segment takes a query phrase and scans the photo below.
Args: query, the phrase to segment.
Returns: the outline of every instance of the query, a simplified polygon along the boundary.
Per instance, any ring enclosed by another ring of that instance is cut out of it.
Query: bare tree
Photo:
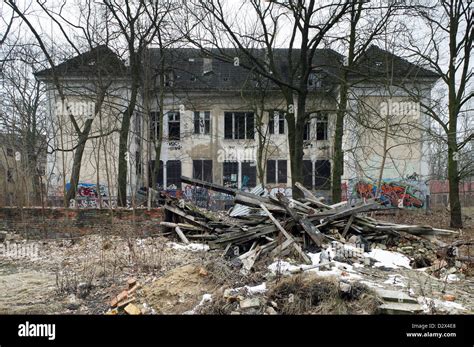
[[[186,30],[188,40],[208,54],[222,60],[237,64],[268,79],[278,87],[286,103],[288,133],[293,191],[295,196],[303,194],[294,184],[303,179],[303,169],[304,127],[310,116],[306,108],[310,87],[307,83],[314,68],[314,59],[317,51],[327,34],[351,7],[347,1],[306,1],[296,0],[263,2],[259,0],[248,0],[238,7],[232,7],[230,2],[222,0],[197,0],[187,2],[188,18]],[[276,47],[287,47],[283,54]],[[231,46],[235,49],[225,50],[225,46]],[[283,60],[287,68],[282,68]],[[283,26],[288,29],[282,32]]]
[[[474,32],[472,3],[460,0],[440,0],[429,10],[422,8],[415,7],[414,14],[422,19],[428,32],[425,45],[421,44],[423,40],[418,37],[418,32],[412,32],[405,40],[406,44],[404,48],[411,52],[419,61],[430,67],[439,74],[447,96],[429,104],[422,102],[421,106],[429,116],[443,132],[443,138],[447,145],[447,159],[449,186],[449,198],[451,219],[450,223],[452,227],[460,228],[463,224],[459,194],[459,184],[465,170],[461,169],[459,163],[460,154],[474,137],[472,126],[460,132],[460,120],[464,117],[472,117],[472,110],[468,106],[474,94],[472,90],[472,80],[473,74],[471,61]],[[420,92],[414,91],[412,95],[414,99],[419,100]],[[447,108],[443,105],[447,104]]]

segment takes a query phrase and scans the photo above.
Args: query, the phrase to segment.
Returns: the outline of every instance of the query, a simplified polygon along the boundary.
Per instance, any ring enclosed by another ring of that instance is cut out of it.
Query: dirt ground
[[[450,306],[443,302],[442,311],[431,302],[419,302],[425,306],[425,312],[438,313],[468,313],[474,310],[474,282],[467,271],[461,281],[453,282],[411,269],[387,270],[369,267],[340,268],[340,278],[330,277],[327,283],[319,279],[307,284],[307,280],[292,283],[294,292],[290,303],[281,280],[270,273],[268,266],[272,260],[258,262],[250,275],[244,276],[222,257],[222,250],[205,250],[202,245],[183,246],[163,237],[137,238],[133,237],[92,235],[81,238],[38,242],[15,239],[10,241],[20,245],[34,245],[37,253],[0,255],[0,314],[95,314],[116,313],[111,308],[111,300],[128,288],[127,280],[134,278],[139,284],[139,288],[133,296],[133,300],[145,314],[213,313],[242,314],[238,303],[248,298],[257,300],[260,305],[244,311],[251,314],[302,313],[374,313],[376,301],[371,288],[402,289],[416,297],[429,297],[439,301],[445,295],[453,295],[457,301]],[[427,224],[440,228],[449,228],[449,213],[443,210],[429,212],[399,211],[392,215],[377,216],[377,218],[406,224]],[[465,227],[459,236],[442,239],[446,244],[460,238],[474,239],[474,209],[465,211]],[[350,285],[364,294],[360,297],[352,295],[341,294],[338,283],[347,283],[351,277],[359,279]],[[318,298],[325,293],[332,293],[333,299],[309,302],[302,297],[311,288],[309,296]],[[225,293],[239,287],[238,301],[228,297]],[[267,283],[265,292],[251,292],[252,285],[256,288]],[[474,250],[464,247],[461,252],[473,254]],[[323,270],[317,275],[327,277]],[[455,311],[462,305],[466,309]],[[123,313],[123,308],[118,313]]]

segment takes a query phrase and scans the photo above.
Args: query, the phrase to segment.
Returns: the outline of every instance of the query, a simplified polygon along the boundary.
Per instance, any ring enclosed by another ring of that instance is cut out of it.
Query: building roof
[[[407,60],[396,55],[388,51],[382,49],[375,45],[372,45],[356,62],[354,67],[349,74],[351,77],[374,78],[381,78],[385,79],[393,76],[396,79],[431,79],[435,80],[440,77],[437,73],[412,63]]]
[[[235,49],[228,48],[219,50],[215,49],[211,50],[211,55],[218,58],[213,58],[199,49],[189,48],[180,48],[178,49],[168,49],[164,51],[165,64],[169,70],[173,70],[174,74],[173,89],[178,90],[236,90],[253,88],[258,79],[256,75],[244,66],[254,66],[253,62],[242,53]],[[338,71],[343,57],[331,49],[318,49],[313,59],[313,68],[325,70],[326,83],[332,82]],[[275,49],[273,53],[280,75],[286,80],[289,74],[288,49]],[[152,69],[159,72],[160,50],[152,48],[148,50],[148,61]],[[252,51],[252,55],[259,57],[262,62],[266,51],[261,49]],[[298,60],[299,50],[293,50],[293,56]],[[239,66],[235,66],[233,58],[239,58]],[[276,85],[269,84],[270,88],[276,89]]]
[[[177,91],[234,91],[254,88],[259,78],[251,71],[241,65],[252,66],[253,62],[236,49],[227,48],[218,50],[211,50],[211,55],[221,57],[211,59],[209,54],[194,48],[173,48],[164,50],[165,64],[168,79],[173,81],[167,88]],[[393,77],[402,79],[425,78],[436,80],[439,75],[380,48],[373,44],[358,60],[349,75],[351,78],[364,79],[372,78],[376,79]],[[56,66],[55,70],[58,75],[71,77],[84,76],[93,76],[99,74],[123,77],[127,75],[127,68],[123,61],[107,46],[98,46]],[[322,81],[326,91],[339,82],[344,56],[330,49],[317,49],[312,62],[314,70],[319,72],[318,76]],[[143,61],[144,75],[157,85],[160,62],[160,50],[156,48],[148,48]],[[273,52],[280,75],[286,80],[289,75],[288,49],[275,49]],[[52,68],[36,72],[37,77],[46,77],[52,74]],[[251,53],[263,59],[266,51],[262,49],[256,49]],[[297,62],[300,51],[295,49],[292,54]],[[240,66],[235,66],[233,57],[239,58]],[[269,83],[269,89],[276,89],[276,85]],[[225,56],[229,60],[223,60]]]
[[[115,75],[116,77],[125,75],[127,70],[124,63],[110,48],[105,45],[101,45],[65,61],[55,66],[54,71],[59,76],[75,77],[105,75],[106,76]],[[36,72],[35,75],[40,78],[52,76],[53,71],[52,67],[47,69]]]

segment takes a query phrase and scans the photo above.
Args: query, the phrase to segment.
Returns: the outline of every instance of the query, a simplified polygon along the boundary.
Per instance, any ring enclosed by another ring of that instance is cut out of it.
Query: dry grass
[[[270,290],[269,295],[269,299],[275,301],[278,305],[279,313],[288,315],[301,314],[375,314],[380,303],[379,299],[364,285],[356,283],[352,285],[351,291],[347,293],[340,291],[338,282],[334,279],[330,279],[304,274],[283,279]]]

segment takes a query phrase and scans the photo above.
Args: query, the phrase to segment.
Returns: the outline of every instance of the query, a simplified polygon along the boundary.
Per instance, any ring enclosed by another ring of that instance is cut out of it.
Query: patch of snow
[[[254,294],[265,293],[267,290],[266,284],[264,281],[262,284],[255,286],[247,286],[246,284],[245,288],[248,292],[250,294]]]
[[[364,254],[367,257],[373,258],[378,262],[373,265],[376,267],[382,267],[391,268],[396,269],[394,268],[402,267],[410,269],[411,268],[409,264],[410,263],[410,259],[404,255],[400,253],[379,249],[373,249],[372,251]]]
[[[443,279],[443,281],[447,281],[449,283],[457,282],[460,281],[459,277],[455,274],[449,274],[446,278],[446,275]]]
[[[430,313],[430,307],[434,306],[435,309],[441,311],[453,314],[459,313],[459,311],[463,311],[467,309],[460,304],[455,302],[429,298],[421,296],[416,299],[422,306],[425,313]]]
[[[370,287],[386,288],[383,285],[376,283],[368,281],[363,280],[365,281],[360,281],[360,283],[364,284]]]
[[[167,242],[167,246],[173,249],[189,251],[207,251],[209,250],[209,246],[204,244],[195,243],[191,243],[187,245],[184,245],[172,242]]]

